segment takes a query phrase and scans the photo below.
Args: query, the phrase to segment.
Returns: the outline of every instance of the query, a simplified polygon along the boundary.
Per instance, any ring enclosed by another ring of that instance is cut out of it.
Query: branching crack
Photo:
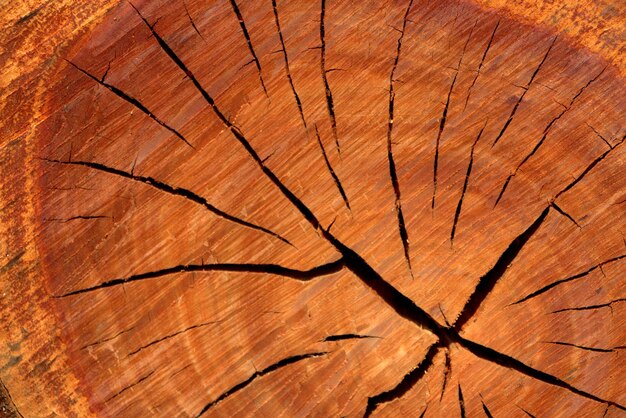
[[[288,80],[297,105],[302,122],[305,128],[307,126],[300,97],[297,92],[291,75],[288,56],[286,47],[281,29],[276,0],[272,0],[273,11],[277,30],[279,37],[281,45],[281,49],[283,56],[285,64],[285,69]]]
[[[82,73],[110,91],[126,102],[130,104],[149,117],[155,122],[172,133],[190,147],[195,149],[187,139],[178,131],[160,119],[140,101],[118,88],[106,82],[105,79],[108,72],[108,68],[102,78],[98,78],[93,75],[72,62],[68,60],[66,60],[70,65]]]
[[[480,74],[480,72],[483,66],[488,53],[490,49],[497,30],[501,21],[498,21],[495,26],[483,55],[477,69],[476,74],[468,90],[467,96],[465,101],[464,110],[467,106],[470,98],[472,88],[473,88]]]
[[[255,371],[250,377],[227,390],[210,403],[206,404],[196,417],[199,417],[205,414],[208,410],[227,398],[243,389],[252,383],[256,379],[272,373],[272,372],[307,359],[319,357],[329,354],[329,352],[315,352],[304,354],[291,356],[283,359],[267,367],[260,371]]]
[[[536,297],[562,284],[577,280],[583,278],[597,269],[602,268],[603,266],[620,260],[626,258],[626,254],[622,254],[599,263],[582,272],[576,274],[563,279],[560,279],[545,286],[527,295],[515,302],[510,305],[518,304],[524,302],[528,300]]]
[[[455,213],[454,218],[453,224],[451,232],[451,239],[450,237],[451,244],[453,244],[458,221],[460,216],[463,202],[468,186],[470,178],[472,168],[473,164],[474,152],[476,146],[484,130],[486,123],[481,129],[477,137],[473,143],[470,150],[470,154],[468,166],[462,189],[462,192],[459,199]]]
[[[402,209],[401,194],[393,153],[392,140],[394,117],[394,103],[395,99],[394,80],[395,72],[399,61],[403,39],[410,11],[414,0],[410,0],[406,9],[403,20],[402,28],[397,43],[397,48],[393,66],[390,74],[389,85],[389,113],[387,135],[387,155],[391,181],[395,197],[395,206],[398,222],[399,233],[403,244],[404,256],[410,274],[413,279],[413,275],[410,257],[409,240]]]
[[[523,91],[518,100],[514,106],[507,120],[498,135],[493,142],[492,147],[495,146],[502,137],[513,120],[515,114],[524,97],[530,88],[533,82],[539,71],[544,64],[547,59],[549,54],[557,39],[557,36],[555,36],[552,41],[543,58],[538,65],[532,75],[529,81],[523,89]]]
[[[334,170],[329,160],[321,139],[316,124],[315,127],[315,132],[318,144],[322,153],[326,166],[329,172],[332,177],[337,188],[348,210],[351,210],[348,198],[342,185],[340,180]]]
[[[269,96],[262,76],[262,71],[260,62],[253,47],[251,39],[244,20],[236,1],[237,0],[230,0],[230,3],[240,25],[243,34],[246,40],[247,45],[257,69],[260,82],[262,88],[266,96]]]
[[[494,205],[495,208],[503,196],[510,182],[517,174],[522,167],[539,149],[545,141],[553,126],[555,126],[556,122],[560,119],[571,109],[578,97],[580,97],[584,90],[594,82],[602,75],[606,68],[605,66],[603,69],[584,86],[577,93],[571,100],[568,106],[563,109],[556,117],[551,120],[544,130],[541,138],[535,145],[531,152],[525,156],[515,169],[507,178],[503,185]],[[562,193],[567,190],[567,188],[560,192]],[[573,183],[572,185],[568,187],[573,187]]]
[[[212,213],[226,220],[242,226],[262,232],[280,240],[290,245],[292,245],[288,240],[277,233],[263,227],[244,220],[221,210],[211,204],[203,197],[189,190],[168,184],[152,177],[135,175],[133,172],[129,172],[108,166],[100,163],[84,161],[67,161],[52,159],[43,159],[44,161],[61,164],[82,166],[148,185],[171,195],[182,197],[190,201],[200,205]]]
[[[174,274],[186,272],[230,272],[253,273],[277,275],[304,282],[335,273],[339,271],[345,267],[345,262],[342,258],[335,261],[314,267],[308,270],[299,270],[285,267],[276,264],[228,263],[204,264],[184,264],[153,271],[138,274],[126,277],[109,280],[93,286],[69,292],[55,297],[60,298],[90,292],[101,289],[113,287],[129,283],[158,278]]]
[[[326,102],[332,129],[333,135],[338,152],[340,152],[340,146],[337,131],[337,126],[332,93],[327,77],[326,60],[326,51],[325,26],[326,0],[321,0],[320,25],[320,57],[321,55],[320,61],[322,78],[324,83],[325,89]]]

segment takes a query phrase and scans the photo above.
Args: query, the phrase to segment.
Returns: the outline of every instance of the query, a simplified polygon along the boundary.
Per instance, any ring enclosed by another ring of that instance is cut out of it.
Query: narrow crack
[[[349,333],[351,334],[341,334],[331,335],[326,337],[321,341],[324,342],[329,342],[346,340],[353,339],[380,339],[381,337],[374,336],[368,335],[355,334]]]
[[[327,77],[326,62],[326,51],[325,26],[326,0],[321,0],[320,25],[320,38],[321,42],[320,47],[320,57],[321,72],[325,90],[326,102],[332,129],[333,135],[338,152],[340,152],[340,146],[337,131],[337,126],[332,93]]]
[[[122,394],[128,390],[138,385],[147,379],[153,374],[154,374],[155,370],[152,370],[152,371],[145,375],[135,382],[127,386],[108,398],[103,402],[106,403],[114,399]]]
[[[608,150],[607,150],[591,162],[574,180],[558,193],[554,197],[555,200],[560,196],[571,189],[577,184],[598,164],[602,161],[615,149],[624,143],[626,139],[626,134],[619,142]]]
[[[47,221],[65,223],[70,222],[76,220],[85,220],[104,219],[108,219],[112,218],[110,216],[100,215],[77,215],[79,216],[75,216],[67,218],[48,218],[44,220]]]
[[[488,418],[493,418],[493,416],[485,403],[481,398],[481,402],[483,410],[485,414]]]
[[[410,257],[409,239],[402,209],[401,193],[394,160],[392,143],[393,133],[395,92],[394,87],[394,76],[399,61],[403,39],[409,14],[414,0],[410,0],[406,9],[403,19],[402,29],[397,42],[397,48],[395,57],[389,80],[389,113],[387,135],[387,156],[389,167],[390,177],[395,197],[395,206],[398,223],[399,234],[403,245],[404,256],[407,267],[412,278],[413,274]]]
[[[282,52],[285,65],[285,69],[288,80],[296,103],[298,108],[301,119],[305,129],[307,126],[300,97],[297,92],[291,75],[288,56],[286,47],[281,29],[277,5],[276,0],[272,0],[272,4],[276,27],[281,45],[281,52]]]
[[[108,72],[108,67],[102,78],[98,78],[93,75],[72,62],[68,60],[66,60],[70,65],[82,73],[110,91],[120,98],[133,106],[146,115],[159,125],[169,131],[191,148],[195,149],[195,147],[177,130],[169,125],[159,118],[141,102],[127,93],[116,87],[106,82],[105,78]]]
[[[433,364],[434,358],[441,348],[442,344],[435,344],[430,347],[422,361],[417,366],[407,373],[395,387],[391,389],[369,397],[367,401],[367,406],[363,417],[367,418],[381,405],[403,397],[426,373]]]
[[[524,89],[518,100],[514,106],[507,120],[499,133],[492,144],[492,149],[503,136],[509,126],[512,122],[516,112],[524,97],[530,88],[535,78],[544,64],[547,59],[549,54],[557,39],[557,36],[555,36],[552,41],[543,58],[540,62],[531,76],[530,80],[523,89]]]
[[[601,262],[595,265],[584,271],[568,277],[566,278],[557,280],[527,295],[515,302],[510,305],[521,304],[519,303],[525,302],[542,294],[562,284],[578,280],[585,277],[597,269],[601,268],[605,265],[613,263],[625,258],[626,258],[626,254],[620,255]]]
[[[607,307],[612,309],[612,305],[618,303],[622,302],[626,302],[626,298],[619,298],[609,302],[600,304],[577,307],[564,308],[553,311],[550,313],[557,313],[575,311],[579,311],[594,310],[603,308]]]
[[[576,348],[587,351],[606,353],[610,353],[616,351],[613,348],[609,349],[584,346],[566,342],[556,341],[547,341],[544,343],[556,345],[567,346]]]
[[[168,335],[164,336],[152,341],[147,344],[143,345],[136,349],[128,353],[127,357],[132,356],[140,352],[145,349],[177,336],[185,333],[193,329],[202,328],[207,326],[221,323],[224,320],[216,320],[193,325],[180,330]]]
[[[129,283],[153,279],[184,272],[232,272],[251,273],[268,274],[286,277],[295,280],[304,282],[312,280],[320,277],[338,272],[345,267],[345,262],[342,258],[335,261],[314,267],[307,270],[300,270],[284,267],[280,265],[274,264],[232,263],[200,264],[184,264],[153,271],[138,274],[106,281],[93,286],[76,290],[54,297],[61,298],[117,286]]]
[[[445,352],[444,372],[443,379],[442,387],[439,401],[441,402],[443,398],[451,372],[451,361],[450,348],[448,347]]]
[[[613,147],[609,141],[602,135],[592,126],[590,124],[586,123],[589,128],[595,133],[597,137],[601,139],[609,148],[613,148]]]
[[[6,406],[12,408],[13,411],[7,411],[10,412],[14,412],[15,416],[20,416],[18,417],[24,418],[24,417],[13,400],[13,399],[8,389],[2,380],[0,378],[0,386],[1,384],[0,393],[0,401],[2,401],[2,394],[6,395],[7,400],[10,404],[10,406],[8,405]],[[0,412],[5,412],[4,407]],[[9,416],[8,414],[6,418],[10,418],[10,414]]]
[[[104,338],[93,342],[81,347],[80,349],[82,350],[90,348],[110,341],[117,338],[118,337],[135,329],[135,326],[133,326],[129,328],[121,331],[109,337]]]
[[[334,170],[328,158],[327,154],[325,150],[318,131],[317,125],[315,125],[315,132],[318,144],[322,153],[326,166],[329,172],[332,177],[337,188],[347,208],[347,209],[351,211],[351,209],[348,198],[342,185],[340,180]]]
[[[268,94],[262,75],[262,71],[260,62],[254,49],[252,43],[251,39],[244,20],[237,3],[236,0],[230,0],[230,3],[235,14],[237,18],[243,34],[246,40],[247,45],[257,69],[260,82],[262,88],[267,98]]]
[[[233,395],[248,386],[255,380],[285,367],[308,359],[325,356],[329,354],[329,352],[313,352],[305,354],[291,356],[283,359],[267,367],[260,371],[256,371],[247,379],[235,385],[204,406],[200,412],[196,417],[199,417],[203,415],[210,409],[227,398]]]
[[[553,126],[555,126],[556,122],[560,119],[571,109],[575,102],[589,86],[601,76],[607,67],[605,67],[584,86],[577,93],[571,100],[568,106],[567,106],[555,117],[551,120],[544,130],[541,138],[535,145],[529,154],[527,154],[517,166],[513,172],[508,176],[501,189],[494,205],[495,208],[503,196],[511,180],[516,176],[518,172],[523,166],[539,149],[545,141]],[[562,193],[568,189],[560,192]],[[573,188],[573,185],[569,186]]]
[[[459,383],[457,387],[458,387],[458,401],[460,413],[460,418],[464,418],[466,417],[465,406],[465,402],[463,396],[462,389],[460,383]]]
[[[561,208],[553,201],[549,205],[554,209],[560,214],[565,217],[569,220],[577,227],[582,230],[581,224],[580,226],[577,221],[570,215]]]
[[[488,53],[492,45],[493,40],[500,23],[500,21],[498,21],[495,26],[483,55],[477,69],[476,74],[468,90],[467,96],[465,101],[464,110],[467,106],[470,98],[472,88],[473,88],[480,74],[482,68],[486,59]]]
[[[187,189],[175,186],[169,184],[148,176],[140,176],[133,173],[108,166],[100,163],[84,161],[67,161],[43,158],[44,161],[61,164],[82,166],[148,185],[171,195],[178,196],[202,206],[212,213],[226,220],[245,227],[262,232],[280,240],[285,243],[293,246],[290,241],[278,234],[266,228],[241,219],[222,210],[209,203],[207,199]]]
[[[547,206],[541,213],[526,230],[525,230],[513,240],[494,265],[486,274],[481,277],[476,287],[464,306],[453,327],[454,330],[461,331],[463,327],[475,314],[480,306],[495,286],[498,281],[502,278],[515,259],[527,243],[540,227],[546,218],[549,212],[550,206]]]
[[[453,244],[456,230],[459,218],[461,213],[463,201],[467,190],[470,178],[473,162],[475,148],[486,126],[486,122],[481,129],[477,137],[473,143],[470,150],[470,154],[468,166],[466,173],[462,190],[457,206],[454,217],[450,240],[452,246]]]
[[[517,406],[520,410],[524,412],[525,414],[531,418],[536,418],[535,415],[532,414],[523,408],[518,406]]]
[[[190,13],[186,4],[186,1],[183,0],[183,5],[187,16],[189,20],[191,25],[194,30],[202,39],[202,40],[206,42],[206,40],[202,34],[197,27]]]

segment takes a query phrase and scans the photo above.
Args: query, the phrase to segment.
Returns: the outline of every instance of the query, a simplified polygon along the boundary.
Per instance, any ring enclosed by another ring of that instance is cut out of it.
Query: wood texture
[[[544,2],[452,1],[196,1],[22,2],[1,14],[2,38],[2,254],[0,352],[0,413],[9,416],[465,416],[616,417],[626,415],[624,351],[625,346],[626,174],[623,6],[618,2]]]

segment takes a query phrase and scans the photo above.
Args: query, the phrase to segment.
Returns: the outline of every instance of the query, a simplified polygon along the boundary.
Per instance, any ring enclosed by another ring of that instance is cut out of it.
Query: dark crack
[[[192,330],[205,327],[210,325],[214,325],[223,322],[223,320],[219,320],[215,321],[210,321],[198,324],[193,325],[180,330],[168,335],[164,336],[152,341],[147,344],[143,345],[136,349],[128,353],[127,357],[132,356],[140,352],[145,349],[177,336],[185,333]]]
[[[497,30],[501,21],[498,21],[495,26],[483,55],[476,71],[476,74],[468,90],[467,96],[465,101],[464,110],[466,108],[470,98],[472,88],[473,88],[480,74],[482,68],[486,59],[488,53],[490,49]]]
[[[387,403],[402,397],[424,376],[433,363],[434,358],[441,348],[441,344],[435,344],[430,347],[422,361],[418,365],[405,375],[399,383],[393,388],[375,395],[368,398],[367,402],[367,406],[364,414],[364,418],[368,417],[382,404]]]
[[[104,401],[106,403],[112,400],[121,395],[128,390],[138,385],[147,379],[154,374],[155,370],[152,370],[152,371],[148,373],[135,382],[127,386],[108,398]]]
[[[583,350],[588,351],[604,353],[610,353],[615,351],[614,347],[609,349],[605,348],[589,347],[571,343],[558,341],[549,341],[544,343],[572,347]]]
[[[485,123],[481,129],[477,137],[473,143],[470,150],[470,154],[468,166],[461,193],[455,212],[451,234],[450,240],[452,245],[453,244],[458,221],[460,217],[463,202],[469,183],[473,162],[475,148],[483,132],[486,125]]]
[[[246,40],[247,45],[254,62],[257,69],[260,83],[263,90],[266,96],[268,96],[268,94],[264,81],[263,81],[261,65],[256,53],[253,47],[251,39],[244,20],[237,3],[236,0],[230,0],[230,3],[235,14],[237,18],[243,34]]]
[[[302,122],[306,129],[306,120],[304,114],[302,105],[301,100],[296,90],[291,74],[286,46],[281,29],[276,0],[272,0],[273,11],[275,20],[275,22],[281,45],[281,49],[285,65],[285,69],[286,73],[295,101],[297,105]]]
[[[563,279],[557,280],[527,295],[515,302],[510,305],[519,304],[523,302],[527,301],[540,295],[562,284],[578,280],[585,277],[597,269],[602,268],[603,266],[620,260],[626,258],[626,253],[609,259],[599,263],[582,272],[576,274]]]
[[[462,389],[460,383],[457,385],[458,389],[458,400],[460,415],[461,418],[465,418],[466,417],[465,406],[465,402],[463,396]]]
[[[66,60],[70,65],[82,73],[110,91],[123,100],[130,104],[149,117],[155,122],[162,127],[165,128],[190,147],[195,149],[187,139],[177,130],[169,125],[159,118],[141,102],[127,93],[116,87],[106,82],[105,79],[109,69],[108,67],[102,78],[98,78],[93,75],[72,62],[68,60]]]
[[[381,337],[367,335],[355,334],[338,334],[334,335],[331,335],[326,337],[321,341],[324,342],[329,342],[346,340],[353,339],[380,339]]]
[[[322,78],[325,88],[325,93],[327,108],[331,124],[333,135],[338,152],[340,152],[340,146],[337,131],[337,126],[332,92],[327,78],[326,59],[326,50],[325,27],[326,0],[321,0],[320,25],[320,61]]]
[[[109,280],[93,286],[76,290],[54,297],[59,298],[80,294],[117,286],[129,283],[153,279],[184,272],[234,272],[247,273],[270,274],[285,277],[299,281],[309,281],[313,279],[338,272],[346,266],[343,258],[336,261],[314,267],[308,270],[299,270],[285,267],[275,264],[231,263],[201,264],[184,264],[116,279]]]
[[[529,90],[535,78],[544,64],[547,59],[549,54],[557,39],[557,36],[555,36],[552,41],[543,58],[540,62],[531,76],[530,80],[523,89],[523,91],[518,100],[514,106],[507,120],[499,133],[492,144],[492,147],[496,145],[503,136],[509,126],[512,122],[516,112],[524,97]]]
[[[348,210],[351,210],[348,198],[342,185],[340,180],[334,170],[328,158],[327,154],[325,150],[318,131],[316,124],[315,127],[315,132],[318,144],[322,153],[326,166],[346,206]]]
[[[626,302],[626,298],[619,298],[609,302],[593,305],[589,305],[580,307],[576,307],[564,308],[553,311],[551,313],[557,313],[573,311],[579,311],[594,310],[603,308],[607,307],[612,309],[612,305],[617,303]]]
[[[203,415],[210,409],[219,403],[248,386],[255,380],[287,366],[309,359],[324,356],[329,354],[329,352],[314,352],[305,354],[291,356],[283,359],[267,367],[260,371],[256,371],[247,379],[235,385],[209,403],[205,405],[198,415],[195,417],[199,417]]]
[[[544,130],[541,139],[536,143],[531,152],[527,154],[517,166],[513,172],[508,176],[501,189],[494,205],[495,208],[503,196],[511,180],[516,176],[519,171],[531,158],[539,149],[545,141],[552,128],[556,123],[559,120],[570,110],[576,101],[588,87],[602,75],[606,68],[605,66],[598,74],[583,86],[571,100],[568,106],[567,106],[555,117],[551,120]],[[560,192],[560,193],[564,193],[567,189]],[[573,185],[569,186],[573,188]]]
[[[395,57],[389,80],[389,113],[387,135],[387,156],[389,167],[390,177],[395,197],[395,206],[400,237],[403,245],[404,256],[407,267],[412,278],[413,274],[410,257],[409,239],[402,209],[401,192],[397,175],[392,143],[393,133],[395,92],[394,87],[394,76],[399,61],[403,39],[410,11],[414,0],[410,0],[406,9],[403,19],[402,29],[397,42],[397,48]]]
[[[139,176],[132,173],[105,165],[100,163],[84,161],[65,161],[53,159],[42,159],[47,162],[70,165],[82,166],[148,185],[171,195],[178,196],[202,206],[209,211],[217,216],[226,220],[245,227],[262,232],[280,240],[287,244],[292,245],[288,240],[277,233],[263,227],[241,219],[222,210],[209,203],[207,199],[187,189],[171,185],[164,182],[148,176]]]

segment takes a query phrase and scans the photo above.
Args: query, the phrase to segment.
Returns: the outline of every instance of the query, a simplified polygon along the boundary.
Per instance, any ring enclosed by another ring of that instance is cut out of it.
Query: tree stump
[[[624,10],[622,2],[504,2],[496,0],[300,1],[275,0],[24,2],[2,12],[2,217],[0,415],[27,417],[259,416],[626,417],[625,365],[626,173]]]

